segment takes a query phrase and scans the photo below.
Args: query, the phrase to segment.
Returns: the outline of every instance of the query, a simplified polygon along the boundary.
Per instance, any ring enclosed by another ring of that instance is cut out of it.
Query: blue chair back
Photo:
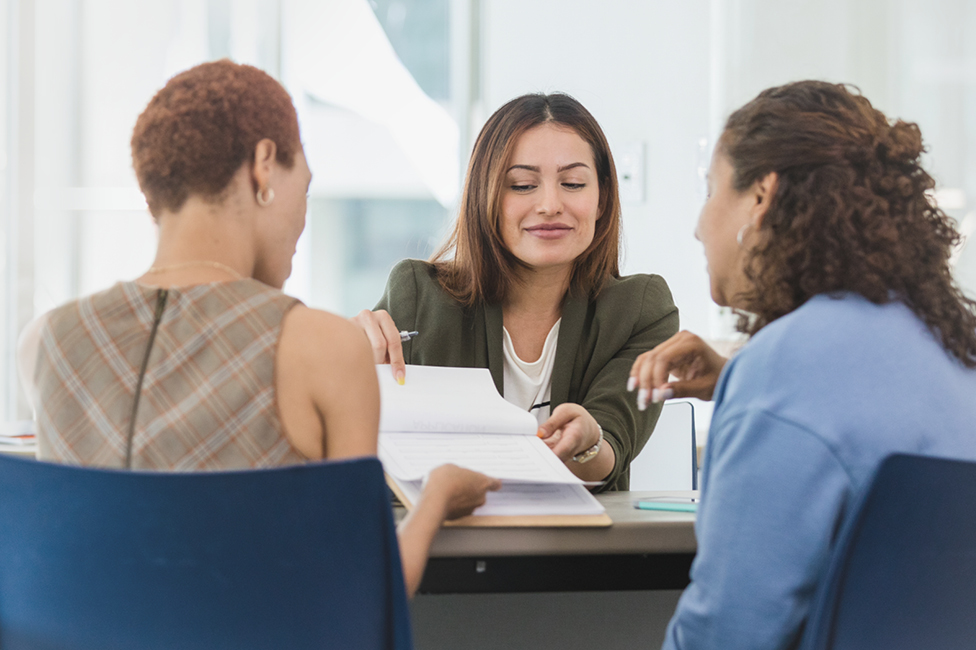
[[[842,530],[827,576],[816,598],[801,647],[807,650],[898,650],[976,648],[976,463],[909,455],[892,455],[883,462],[857,508]]]
[[[412,646],[409,617],[390,503],[380,464],[375,458],[330,462],[279,469],[189,474],[134,472],[74,467],[0,456],[0,645],[4,650],[150,648],[212,649],[389,648],[408,649]]]

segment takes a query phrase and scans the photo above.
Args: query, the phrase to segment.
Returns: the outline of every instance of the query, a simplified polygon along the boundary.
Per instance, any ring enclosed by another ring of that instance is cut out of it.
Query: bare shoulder
[[[346,363],[372,365],[372,357],[368,341],[362,330],[347,319],[332,313],[296,304],[285,317],[280,344],[284,351],[293,350],[307,363],[319,363],[324,361],[342,364]]]
[[[290,310],[284,321],[278,351],[280,375],[294,389],[311,395],[320,409],[336,406],[336,401],[353,392],[358,394],[378,392],[378,388],[371,347],[364,332],[349,320],[335,314],[299,305]]]
[[[343,317],[297,304],[286,314],[279,341],[277,359],[277,395],[285,430],[297,448],[309,458],[338,458],[375,454],[379,412],[378,381],[369,344],[363,331]]]

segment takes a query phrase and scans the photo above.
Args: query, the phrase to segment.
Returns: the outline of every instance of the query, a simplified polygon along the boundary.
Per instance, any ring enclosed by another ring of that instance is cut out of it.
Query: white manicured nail
[[[674,397],[674,393],[673,389],[669,388],[662,389],[653,389],[651,397],[651,402],[658,403]]]
[[[637,406],[640,411],[646,410],[649,393],[647,389],[642,388],[638,391],[637,398]]]
[[[629,376],[627,384],[627,391],[632,392],[637,386],[637,377],[633,376]]]

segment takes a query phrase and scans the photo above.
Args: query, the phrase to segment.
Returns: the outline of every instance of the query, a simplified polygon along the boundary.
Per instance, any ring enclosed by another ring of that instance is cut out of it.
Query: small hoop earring
[[[275,197],[274,189],[269,187],[260,190],[256,193],[256,200],[259,206],[263,207],[267,207],[271,205]],[[267,197],[265,197],[265,193],[267,193]]]
[[[745,233],[747,229],[751,228],[751,224],[744,224],[739,230],[736,237],[736,240],[739,246],[742,247]]]

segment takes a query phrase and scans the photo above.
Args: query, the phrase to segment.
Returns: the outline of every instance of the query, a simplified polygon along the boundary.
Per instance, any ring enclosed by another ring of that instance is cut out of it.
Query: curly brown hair
[[[245,162],[253,161],[256,144],[267,137],[276,143],[276,160],[291,169],[300,146],[297,116],[289,95],[279,83],[266,73],[252,66],[237,64],[225,59],[199,65],[175,76],[154,96],[137,120],[131,142],[133,166],[151,213],[158,217],[162,210],[178,211],[190,195],[197,194],[211,201],[219,201],[234,175]]]
[[[449,238],[430,260],[436,266],[439,283],[450,295],[465,306],[502,301],[517,277],[517,271],[525,266],[503,243],[500,232],[501,196],[508,165],[521,134],[546,123],[571,128],[589,145],[593,153],[600,193],[599,211],[593,241],[575,262],[570,280],[570,291],[579,296],[596,296],[610,278],[619,277],[620,205],[616,172],[608,141],[595,118],[578,100],[564,93],[532,93],[515,98],[498,109],[487,121],[476,140],[468,167],[457,221]]]
[[[734,168],[733,186],[741,192],[772,171],[779,177],[776,191],[760,227],[759,243],[748,253],[745,271],[752,288],[740,298],[754,316],[740,318],[739,329],[750,335],[819,294],[844,291],[858,293],[877,305],[900,299],[927,325],[946,350],[968,367],[976,367],[976,302],[965,297],[951,276],[949,257],[960,238],[951,219],[936,206],[929,193],[936,183],[919,162],[923,147],[919,126],[899,120],[892,123],[856,90],[844,85],[815,81],[801,81],[765,90],[729,117],[719,146]]]

